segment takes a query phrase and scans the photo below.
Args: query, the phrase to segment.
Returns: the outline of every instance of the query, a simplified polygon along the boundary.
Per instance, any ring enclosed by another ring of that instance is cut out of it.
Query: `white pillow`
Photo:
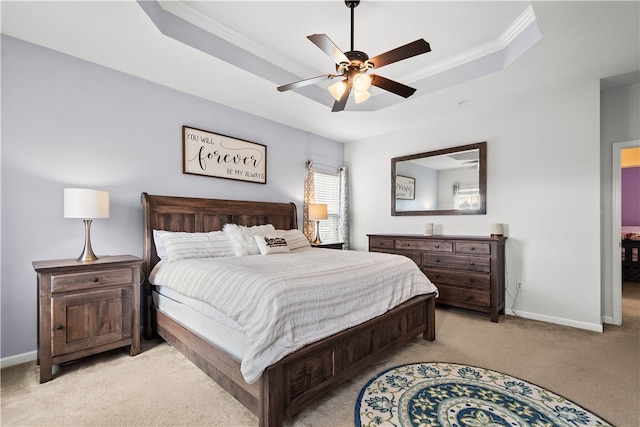
[[[306,237],[301,230],[295,229],[291,229],[289,230],[277,230],[277,235],[284,238],[286,240],[289,250],[294,250],[296,249],[310,247],[310,243]]]
[[[289,253],[290,251],[287,245],[287,241],[282,237],[276,235],[264,236],[259,236],[255,235],[254,238],[259,248],[260,252],[263,256],[265,255],[281,253]]]
[[[157,256],[161,259],[166,259],[167,257],[166,249],[162,240],[162,236],[164,233],[168,233],[167,231],[157,230],[153,229],[153,238],[156,249]]]
[[[173,232],[154,230],[154,240],[156,243],[156,251],[161,259],[166,259],[171,262],[179,259],[202,258],[221,257],[234,256],[235,253],[230,240],[222,231],[216,231],[205,233]]]
[[[260,250],[253,236],[263,236],[276,234],[275,228],[271,224],[248,227],[235,224],[225,224],[223,228],[224,233],[227,235],[231,242],[236,256],[243,256],[260,254]]]

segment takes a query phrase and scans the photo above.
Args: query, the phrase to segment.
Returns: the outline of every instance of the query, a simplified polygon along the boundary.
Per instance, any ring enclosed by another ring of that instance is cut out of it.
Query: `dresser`
[[[437,303],[489,313],[492,322],[498,322],[499,314],[504,314],[505,302],[505,237],[456,236],[444,235],[431,236],[386,234],[369,234],[369,251],[401,254],[412,259],[438,288],[439,292]]]
[[[53,379],[52,369],[54,364],[59,364],[90,355],[119,347],[130,346],[130,355],[138,354],[140,350],[139,316],[140,296],[140,271],[141,259],[130,255],[106,256],[91,262],[83,262],[71,259],[40,261],[33,262],[33,267],[37,273],[38,293],[38,361],[40,365],[40,383]]]

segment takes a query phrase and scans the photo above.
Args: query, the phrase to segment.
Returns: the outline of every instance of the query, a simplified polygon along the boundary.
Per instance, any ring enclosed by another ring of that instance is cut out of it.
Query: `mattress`
[[[227,318],[214,308],[190,298],[177,294],[169,289],[165,288],[160,291],[156,290],[152,293],[154,305],[164,313],[211,343],[215,345],[230,355],[239,362],[241,362],[245,347],[246,337],[236,328],[229,325],[232,320]]]

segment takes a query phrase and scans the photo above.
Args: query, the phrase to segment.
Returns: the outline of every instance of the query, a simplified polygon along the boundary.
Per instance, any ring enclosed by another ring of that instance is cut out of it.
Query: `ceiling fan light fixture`
[[[366,92],[371,85],[372,80],[370,75],[363,72],[359,72],[361,73],[356,74],[353,80],[353,87],[354,91],[359,92]]]
[[[340,100],[346,89],[346,80],[341,80],[337,82],[328,87],[328,90],[335,100],[338,101]]]
[[[370,97],[370,93],[367,91],[355,91],[354,89],[354,98],[356,105],[365,101]]]

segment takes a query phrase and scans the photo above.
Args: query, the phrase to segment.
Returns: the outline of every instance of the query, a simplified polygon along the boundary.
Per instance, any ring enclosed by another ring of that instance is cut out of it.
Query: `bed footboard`
[[[239,363],[222,351],[158,310],[156,314],[158,334],[171,344],[255,414],[259,419],[260,426],[278,427],[282,425],[283,420],[292,416],[324,394],[386,356],[420,334],[427,340],[435,340],[435,294],[428,294],[415,297],[384,314],[364,323],[307,346],[286,357],[267,368],[258,382],[248,385],[241,376]]]

